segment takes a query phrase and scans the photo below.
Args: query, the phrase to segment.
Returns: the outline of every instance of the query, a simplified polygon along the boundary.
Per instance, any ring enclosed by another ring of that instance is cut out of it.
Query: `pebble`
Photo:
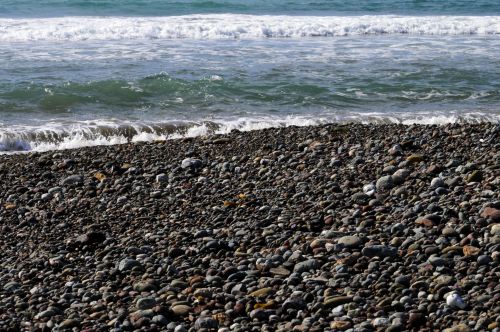
[[[467,306],[459,294],[455,293],[450,293],[446,298],[446,303],[449,307],[457,309],[463,309]]]
[[[315,259],[310,259],[305,261],[297,263],[294,267],[294,272],[299,273],[308,272],[312,270],[316,270],[320,266],[319,262]]]
[[[439,177],[437,177],[432,179],[430,187],[435,189],[440,187],[444,187],[445,185],[445,183],[443,179]]]
[[[192,158],[187,158],[183,160],[182,159],[181,167],[185,169],[197,169],[201,167],[202,166],[202,162],[200,159]]]
[[[498,179],[498,124],[484,124],[398,125],[327,124],[314,127],[285,127],[172,140],[0,156],[0,308],[0,330],[13,331],[25,330],[174,331],[347,331],[498,330],[497,292],[500,235]],[[461,302],[451,295],[460,294]]]
[[[364,256],[373,257],[377,256],[383,258],[388,257],[392,257],[397,256],[397,249],[393,247],[382,245],[368,245],[363,248],[361,252]]]
[[[13,292],[22,286],[21,285],[21,284],[17,282],[13,281],[9,281],[11,282],[7,282],[3,287],[4,290],[8,292]]]
[[[387,175],[379,178],[376,183],[376,188],[379,190],[389,190],[393,188],[394,184],[394,182],[392,176],[388,175]]]
[[[498,209],[490,207],[486,207],[480,215],[481,217],[489,219],[492,223],[500,222],[500,209]]]
[[[490,233],[493,235],[500,235],[500,224],[496,224],[492,226],[491,229]]]
[[[187,305],[174,305],[176,306],[172,306],[171,310],[175,315],[180,316],[185,316],[191,311],[191,307]]]
[[[118,269],[120,271],[128,271],[134,268],[135,267],[142,267],[141,263],[139,261],[132,259],[124,259],[119,262]]]
[[[361,246],[363,242],[362,239],[357,236],[346,236],[339,238],[337,241],[337,243],[342,245],[348,248],[355,248]]]
[[[82,184],[83,182],[83,176],[79,175],[72,175],[65,178],[60,181],[60,185],[63,186],[79,184]]]
[[[218,322],[214,319],[211,317],[202,317],[204,316],[200,317],[196,320],[194,325],[195,329],[199,330],[202,329],[217,329],[218,327]]]
[[[375,194],[376,190],[376,188],[375,184],[371,183],[370,184],[364,185],[362,189],[362,190],[365,195],[372,196]]]
[[[335,307],[342,304],[349,303],[353,301],[353,297],[349,296],[332,296],[330,297],[326,297],[324,301],[324,305],[328,307]]]
[[[148,297],[146,298],[139,298],[141,299],[137,300],[136,307],[141,310],[151,309],[152,308],[156,305],[156,301],[154,298]]]
[[[404,183],[409,176],[410,175],[410,171],[407,169],[406,169],[402,168],[404,169],[399,169],[392,174],[392,179],[395,185],[399,185]]]
[[[467,325],[462,323],[463,324],[458,324],[450,328],[447,328],[442,331],[444,332],[470,332],[471,330]]]

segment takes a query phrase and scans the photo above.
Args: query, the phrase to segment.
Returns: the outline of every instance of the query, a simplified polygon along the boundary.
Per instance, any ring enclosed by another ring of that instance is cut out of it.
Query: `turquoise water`
[[[323,15],[360,15],[389,14],[414,15],[490,15],[500,13],[500,2],[493,0],[458,0],[452,1],[436,0],[432,1],[424,0],[405,0],[401,1],[379,0],[310,0],[202,0],[198,1],[188,0],[169,1],[165,0],[41,0],[3,0],[0,4],[0,16],[7,17],[49,17],[68,16],[161,16],[216,13],[267,14],[283,14],[306,15],[316,14]]]
[[[338,121],[425,123],[442,123],[458,121],[500,121],[500,3],[495,1],[356,1],[138,1],[82,1],[44,0],[38,1],[0,1],[0,151],[55,149],[100,144],[108,144],[228,131],[236,128],[244,130],[283,125],[299,125]]]

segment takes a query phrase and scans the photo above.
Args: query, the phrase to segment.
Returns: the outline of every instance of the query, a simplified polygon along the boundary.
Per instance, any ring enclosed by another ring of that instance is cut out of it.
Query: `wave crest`
[[[356,35],[401,34],[424,35],[489,35],[500,34],[500,16],[403,16],[385,15],[363,16],[281,16],[226,14],[215,14],[211,15],[194,15],[163,17],[73,17],[22,19],[0,19],[0,42],[47,41],[117,40],[158,39],[246,39],[279,38],[330,37]]]

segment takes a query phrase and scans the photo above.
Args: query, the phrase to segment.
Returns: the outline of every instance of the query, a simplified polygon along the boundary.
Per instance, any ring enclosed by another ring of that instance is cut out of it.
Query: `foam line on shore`
[[[277,127],[318,125],[335,122],[340,123],[354,122],[367,124],[372,123],[381,124],[396,123],[408,125],[415,124],[437,125],[451,123],[470,123],[487,122],[500,123],[500,114],[469,113],[439,114],[386,114],[373,112],[360,114],[354,113],[333,117],[329,116],[319,117],[290,116],[283,118],[243,118],[228,120],[194,121],[175,121],[160,123],[138,123],[114,120],[83,121],[69,125],[55,122],[37,126],[0,126],[0,153],[13,153],[17,152],[59,150],[77,148],[87,146],[110,145],[132,142],[143,142],[218,134],[226,134],[233,130],[248,131]]]

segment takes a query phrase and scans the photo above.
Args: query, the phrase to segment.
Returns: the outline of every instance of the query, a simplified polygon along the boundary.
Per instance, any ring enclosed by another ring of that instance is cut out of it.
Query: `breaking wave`
[[[158,39],[251,39],[274,38],[330,37],[360,35],[398,34],[421,35],[491,35],[500,34],[500,16],[405,16],[383,15],[347,16],[283,16],[226,14],[209,14],[205,15],[194,15],[159,17],[69,17],[18,19],[0,19],[0,42],[47,41],[117,40]]]
[[[413,114],[403,113],[368,113],[364,112],[356,113],[349,113],[318,117],[292,116],[281,118],[262,117],[190,122],[138,123],[108,120],[88,121],[83,121],[69,125],[63,125],[58,122],[48,123],[37,127],[33,126],[18,126],[0,127],[0,153],[9,153],[36,151],[61,150],[89,146],[123,144],[133,142],[143,142],[229,133],[233,130],[247,131],[270,128],[293,126],[304,126],[317,125],[335,122],[340,123],[350,122],[384,124],[392,123],[407,124],[426,124],[469,123],[489,122],[500,123],[500,113],[462,112],[433,112]]]

